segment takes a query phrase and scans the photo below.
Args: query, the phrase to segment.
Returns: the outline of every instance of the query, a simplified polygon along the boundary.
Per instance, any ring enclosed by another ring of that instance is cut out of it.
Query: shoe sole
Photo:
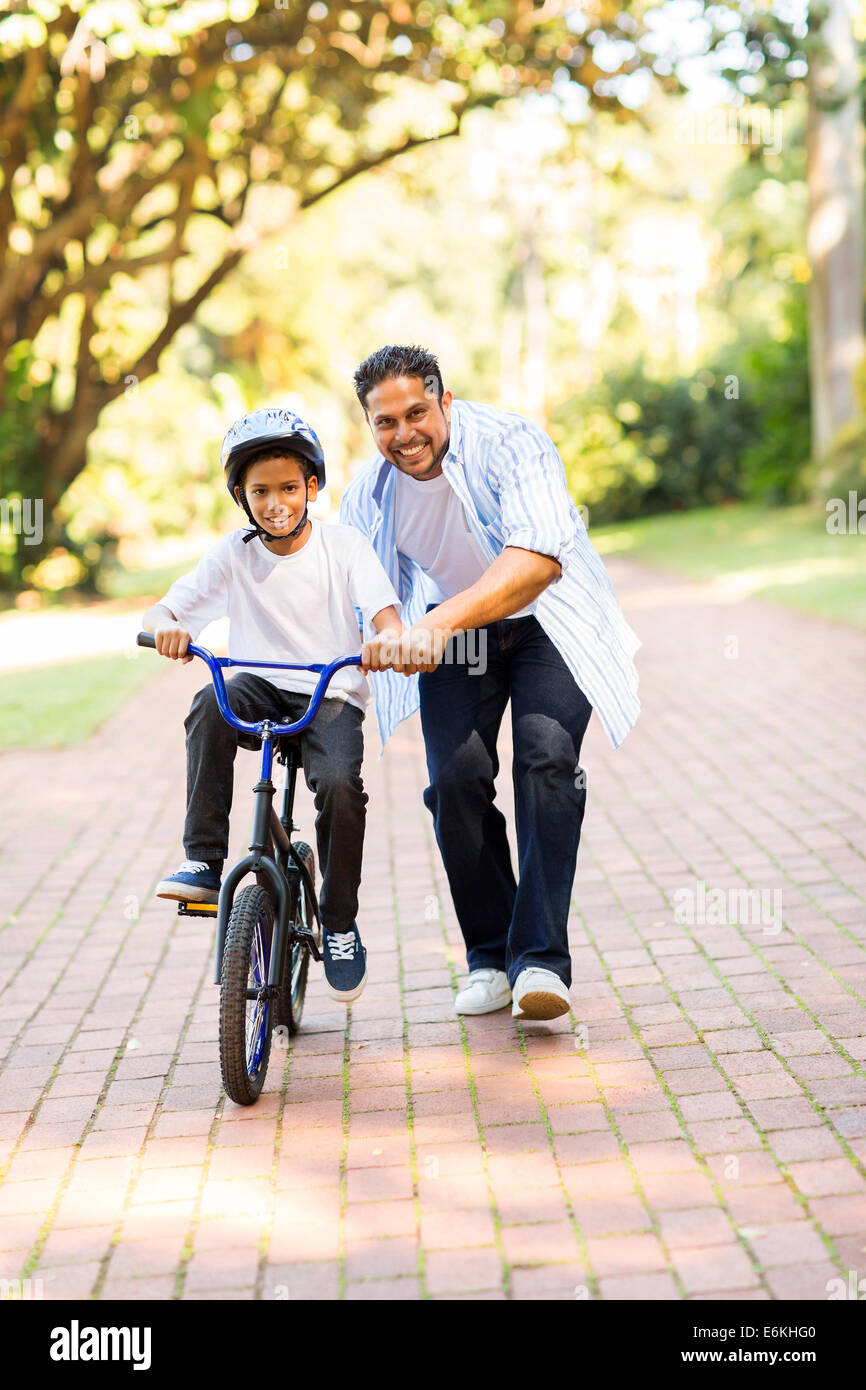
[[[520,1004],[513,1011],[513,1016],[518,1019],[547,1020],[561,1016],[570,1011],[571,1005],[559,995],[549,991],[534,991],[521,996]]]
[[[164,899],[189,902],[212,903],[217,903],[219,898],[219,892],[217,891],[170,883],[164,880],[156,887],[155,896]]]
[[[477,1016],[491,1012],[497,1011],[508,1006],[512,1001],[512,996],[510,990],[506,996],[500,997],[488,1003],[481,1006],[475,1006],[457,1007],[455,1002],[455,1013],[459,1015]]]
[[[345,992],[339,992],[332,987],[325,977],[325,984],[327,992],[332,998],[341,1003],[348,1004],[357,999],[363,991],[366,983],[367,974],[366,969],[364,975],[361,981],[353,990]]]

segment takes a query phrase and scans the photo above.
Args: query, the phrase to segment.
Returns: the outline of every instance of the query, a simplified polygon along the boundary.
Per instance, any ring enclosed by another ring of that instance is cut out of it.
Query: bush
[[[810,420],[804,296],[797,296],[788,307],[788,335],[783,341],[771,337],[741,344],[722,362],[707,364],[691,378],[654,379],[641,358],[621,371],[607,374],[598,386],[563,403],[551,420],[551,431],[563,458],[571,490],[577,502],[587,506],[595,524],[743,499],[777,503],[801,501],[808,495]]]
[[[866,498],[866,416],[860,416],[837,432],[816,473],[812,499],[823,509],[827,501],[833,498],[847,499],[850,491]]]
[[[735,387],[720,374],[705,368],[692,380],[655,381],[640,362],[624,372],[610,375],[594,391],[567,401],[552,421],[551,431],[563,458],[571,491],[578,502],[586,505],[595,524],[740,499],[744,494],[742,459],[755,428],[754,406],[730,396]]]
[[[757,410],[757,429],[743,456],[742,467],[746,497],[772,504],[801,502],[807,499],[809,491],[811,419],[806,297],[804,290],[793,297],[787,306],[787,326],[790,334],[783,339],[768,337],[744,346],[739,369],[743,397],[748,397]]]
[[[866,497],[866,360],[857,369],[856,388],[862,413],[836,433],[824,455],[811,471],[811,499],[823,512],[829,500],[841,498],[847,502],[849,492],[854,492],[860,498]]]

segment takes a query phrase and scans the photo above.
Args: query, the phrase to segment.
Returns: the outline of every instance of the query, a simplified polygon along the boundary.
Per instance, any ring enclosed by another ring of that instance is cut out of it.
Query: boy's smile
[[[286,538],[273,540],[262,537],[263,543],[278,554],[290,554],[303,547],[309,537],[310,525],[309,520],[298,536],[290,538],[290,534],[300,522],[308,501],[314,501],[317,495],[318,481],[314,475],[307,483],[301,463],[296,458],[268,457],[259,459],[249,466],[242,484],[251,511],[257,523],[266,531],[279,537],[282,532]]]

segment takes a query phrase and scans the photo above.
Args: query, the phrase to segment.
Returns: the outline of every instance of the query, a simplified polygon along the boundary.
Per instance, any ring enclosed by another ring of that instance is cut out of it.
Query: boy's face
[[[369,391],[366,407],[368,422],[379,452],[391,463],[406,474],[422,481],[434,478],[442,473],[441,462],[449,446],[451,393],[444,391],[441,403],[437,397],[435,387],[430,388],[421,377],[399,377],[386,379]]]
[[[295,458],[274,457],[259,459],[248,468],[244,482],[244,488],[249,506],[257,522],[266,530],[276,535],[287,534],[300,522],[307,500],[315,501],[319,483],[315,475],[306,483],[301,463]],[[240,503],[240,488],[235,488],[235,493]]]

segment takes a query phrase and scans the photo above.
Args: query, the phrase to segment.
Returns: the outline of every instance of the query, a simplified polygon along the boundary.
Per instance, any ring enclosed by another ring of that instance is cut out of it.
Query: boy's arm
[[[195,658],[186,654],[191,637],[189,633],[180,627],[176,616],[164,603],[157,603],[145,613],[141,621],[142,630],[154,633],[156,649],[160,654],[171,659],[181,659],[182,663],[186,664]]]
[[[167,592],[142,618],[143,629],[154,633],[156,649],[161,655],[187,663],[195,658],[187,654],[188,645],[209,622],[226,615],[229,611],[228,588],[230,575],[227,556],[230,540],[227,536],[203,556],[194,572],[181,577],[173,583]]]
[[[403,626],[396,608],[392,606],[388,606],[374,615],[371,620],[378,633],[388,632],[398,636],[403,630]]]
[[[371,621],[377,632],[378,636],[375,641],[365,643],[362,649],[362,662],[361,669],[364,675],[368,674],[371,669],[379,669],[381,662],[379,655],[382,642],[390,640],[397,641],[403,632],[403,626],[396,608],[391,605],[378,612],[372,617]],[[371,664],[374,650],[377,657],[375,667]]]

